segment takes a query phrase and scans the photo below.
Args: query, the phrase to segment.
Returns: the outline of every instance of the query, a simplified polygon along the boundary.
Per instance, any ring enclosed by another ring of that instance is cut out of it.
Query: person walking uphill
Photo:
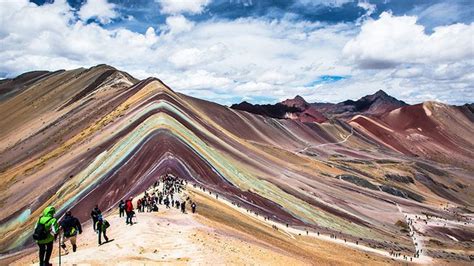
[[[122,200],[121,200],[118,207],[119,207],[119,217],[121,217],[125,216],[125,202]]]
[[[91,212],[91,217],[93,221],[93,230],[96,231],[96,224],[98,220],[98,216],[101,215],[101,212],[99,208],[98,209],[98,205],[96,205],[94,209]]]
[[[72,246],[73,252],[76,252],[77,247],[76,242],[76,238],[77,234],[81,234],[82,232],[82,228],[80,223],[78,219],[72,215],[71,211],[67,211],[63,219],[60,223],[61,228],[63,233],[62,232],[61,243],[61,247],[67,252],[66,246],[65,242],[69,240],[71,242]]]
[[[98,218],[96,225],[98,236],[98,244],[101,245],[102,243],[101,239],[102,233],[106,242],[110,241],[109,240],[106,234],[106,232],[107,228],[111,225],[104,219],[103,219],[102,215],[99,215]]]
[[[59,231],[59,226],[57,221],[54,217],[56,211],[53,206],[49,206],[44,209],[42,216],[39,219],[37,223],[34,231],[33,238],[37,243],[39,247],[39,258],[40,266],[47,266],[52,265],[49,261],[52,253],[53,247],[53,243]]]
[[[125,209],[127,217],[126,220],[126,224],[128,224],[133,225],[132,218],[134,213],[133,209],[134,210],[132,201],[133,199],[131,196],[130,199],[127,200],[125,204]]]

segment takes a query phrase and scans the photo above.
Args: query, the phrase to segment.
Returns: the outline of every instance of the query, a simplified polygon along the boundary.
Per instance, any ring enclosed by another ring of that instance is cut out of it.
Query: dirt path
[[[335,239],[330,237],[330,235],[318,234],[317,232],[300,230],[295,228],[287,227],[283,224],[272,221],[266,219],[260,215],[258,216],[250,212],[247,212],[246,209],[235,206],[231,202],[226,199],[222,197],[218,197],[217,201],[218,200],[225,204],[229,207],[252,219],[258,220],[260,223],[264,223],[270,226],[275,226],[281,231],[286,233],[289,238],[295,239],[295,236],[304,235],[310,237],[315,238],[347,247],[358,250],[368,252],[386,257],[392,259],[405,262],[410,261],[409,257],[405,259],[401,257],[395,257],[391,256],[389,252],[385,250],[379,249],[375,249],[370,247],[340,239]],[[421,263],[426,264],[432,261],[430,257],[422,255],[418,258],[412,258],[410,262],[417,263]],[[193,188],[192,186],[188,186],[188,189],[199,193],[203,193],[197,188]],[[421,242],[421,238],[417,238],[417,243]],[[422,247],[420,243],[418,247]]]
[[[400,213],[402,213],[402,214],[409,229],[409,233],[412,239],[415,248],[415,252],[419,252],[419,257],[417,258],[413,258],[414,260],[424,262],[422,263],[427,263],[431,262],[431,257],[430,257],[426,255],[426,249],[424,249],[424,244],[421,235],[418,234],[416,229],[415,228],[416,221],[415,216],[417,215],[404,213],[402,209],[399,205],[400,204],[396,204],[397,207]]]
[[[84,232],[78,238],[78,252],[65,254],[61,258],[63,265],[101,265],[105,264],[114,265],[120,264],[133,265],[156,264],[209,264],[220,265],[224,264],[267,265],[306,265],[315,262],[322,264],[379,264],[407,262],[403,259],[390,257],[387,251],[375,249],[338,239],[333,239],[326,235],[303,231],[266,220],[234,205],[222,197],[216,200],[214,196],[188,185],[186,194],[198,197],[198,214],[200,210],[204,215],[188,213],[184,214],[175,208],[167,209],[161,204],[159,212],[146,213],[137,213],[134,226],[126,225],[124,217],[119,217],[117,211],[106,213],[105,218],[112,224],[107,233],[110,241],[99,246],[97,242],[97,236],[89,222],[84,225]],[[37,264],[37,252],[34,248],[31,253],[16,261],[13,265]],[[59,259],[56,243],[51,261],[57,265]],[[426,263],[428,261],[419,259],[412,262]],[[228,219],[229,224],[218,220],[222,219]],[[200,209],[207,204],[208,210]],[[278,227],[276,231],[272,226]]]
[[[354,130],[352,126],[350,125],[349,125],[351,128],[350,134],[343,138],[343,140],[337,142],[327,143],[320,144],[316,145],[309,145],[307,146],[303,149],[298,152],[302,153],[305,152],[307,149],[312,148],[318,148],[326,146],[333,145],[341,144],[347,142],[348,139],[354,134]]]
[[[288,256],[269,250],[262,251],[261,247],[233,239],[214,233],[214,229],[200,223],[195,219],[193,214],[182,214],[176,209],[169,209],[161,208],[158,213],[138,213],[135,224],[131,226],[125,224],[125,219],[116,213],[106,215],[106,219],[110,222],[111,226],[107,233],[110,242],[98,246],[97,237],[89,224],[84,227],[84,233],[78,236],[78,251],[61,256],[62,265],[86,264],[93,265],[102,264],[114,265],[121,264],[133,265],[156,264],[206,264],[212,262],[218,264],[271,264],[271,262],[284,262],[292,265],[301,264],[301,262]],[[14,265],[37,264],[36,251],[14,263]],[[55,251],[50,262],[57,264],[59,260],[55,243]],[[249,256],[240,256],[245,253]]]

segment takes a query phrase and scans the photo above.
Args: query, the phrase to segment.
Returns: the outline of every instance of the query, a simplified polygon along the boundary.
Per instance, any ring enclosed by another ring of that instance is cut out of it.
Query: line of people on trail
[[[164,204],[169,210],[171,207],[175,207],[181,210],[182,213],[186,213],[186,202],[189,198],[180,202],[174,199],[174,193],[180,193],[184,189],[187,184],[187,180],[180,179],[172,175],[167,174],[162,177],[163,188],[161,193],[159,191],[159,204],[161,204],[162,200]],[[191,202],[192,213],[196,212],[196,202]]]
[[[166,174],[156,181],[151,189],[151,193],[145,191],[143,196],[137,200],[137,206],[136,208],[138,212],[158,212],[159,208],[158,205],[163,205],[168,209],[175,207],[181,210],[182,213],[186,213],[186,202],[189,198],[181,202],[174,198],[175,193],[180,193],[184,188],[187,183],[187,181],[178,178],[172,175]],[[127,224],[133,225],[132,219],[135,214],[133,209],[132,198],[125,201],[121,200],[118,206],[119,210],[119,217],[127,216],[126,223]],[[194,214],[197,206],[195,202],[191,202],[191,209]],[[158,191],[161,179],[162,191]]]
[[[64,216],[60,221],[55,217],[56,213],[56,209],[52,206],[48,206],[43,211],[35,226],[33,237],[39,248],[39,262],[41,266],[51,265],[50,260],[53,249],[53,243],[59,238],[59,246],[67,253],[69,253],[66,243],[70,242],[73,252],[77,252],[77,235],[82,233],[82,227],[78,218],[74,217],[71,211],[67,211]],[[186,213],[186,202],[189,198],[181,202],[174,198],[174,194],[182,191],[187,182],[170,175],[166,175],[161,178],[163,185],[163,191],[155,191],[159,185],[160,181],[155,182],[153,186],[154,191],[151,195],[145,191],[145,196],[137,201],[137,210],[144,213],[146,208],[147,212],[158,211],[158,204],[163,204],[168,208],[175,207],[181,210],[182,213]],[[107,234],[107,230],[111,225],[103,216],[97,204],[91,211],[90,216],[92,220],[93,230],[97,233],[99,246],[103,243],[102,238],[106,244],[109,240]],[[132,196],[128,199],[119,201],[119,217],[126,217],[126,224],[133,225],[133,217],[135,215]],[[191,207],[192,213],[196,213],[196,202],[191,202]]]

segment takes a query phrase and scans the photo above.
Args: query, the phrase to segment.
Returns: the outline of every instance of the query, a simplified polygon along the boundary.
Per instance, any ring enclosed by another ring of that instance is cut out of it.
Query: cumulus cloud
[[[449,63],[474,57],[473,41],[472,36],[474,36],[474,24],[455,24],[447,26],[436,27],[430,35],[426,34],[424,26],[417,24],[417,18],[412,16],[404,16],[398,17],[384,11],[377,20],[371,20],[364,23],[358,36],[347,43],[343,50],[344,54],[362,67],[367,68],[386,68],[405,63]]]
[[[361,16],[356,22],[358,24],[360,23],[371,16],[376,10],[376,5],[374,4],[369,3],[369,2],[365,0],[363,1],[359,1],[357,5],[359,7],[365,10],[367,12]]]
[[[462,35],[472,36],[472,25],[456,24],[437,28],[430,34],[426,33],[414,17],[397,17],[387,13],[376,20],[367,18],[359,29],[351,23],[328,24],[290,19],[271,20],[259,18],[244,18],[233,20],[214,20],[194,22],[179,14],[170,15],[163,24],[148,28],[145,33],[138,33],[122,28],[105,28],[96,22],[88,23],[64,1],[38,6],[25,0],[1,3],[0,15],[0,73],[5,73],[10,77],[26,71],[42,69],[51,70],[86,67],[102,63],[110,64],[139,78],[154,76],[160,78],[172,88],[178,91],[226,104],[234,103],[242,99],[281,100],[300,94],[310,101],[341,101],[348,98],[355,99],[380,89],[411,103],[430,99],[453,103],[474,101],[472,50]],[[333,82],[314,82],[326,77],[338,76],[349,77]]]
[[[167,14],[178,14],[182,13],[197,14],[202,13],[204,9],[212,0],[154,0],[161,5],[162,9],[162,13]]]
[[[190,48],[179,50],[171,55],[168,60],[172,63],[178,68],[186,68],[210,62],[215,62],[224,58],[225,54],[229,52],[224,44],[220,43],[217,43],[208,48],[202,49],[194,48]]]
[[[170,33],[174,34],[189,31],[193,28],[194,24],[194,23],[186,19],[184,16],[180,15],[175,15],[166,18],[166,27],[165,29],[169,30]]]
[[[472,1],[446,1],[438,3],[425,5],[418,5],[414,8],[407,14],[417,16],[420,23],[428,27],[430,30],[436,26],[443,25],[447,25],[457,23],[460,21],[472,21]]]
[[[358,69],[354,70],[358,77],[368,76],[367,73],[377,73],[380,80],[375,82],[380,84],[381,88],[390,91],[396,96],[401,97],[409,103],[414,103],[426,100],[435,100],[459,104],[474,101],[474,81],[472,75],[474,68],[474,43],[472,37],[474,33],[474,24],[464,24],[458,23],[434,28],[431,33],[427,33],[425,27],[419,24],[416,16],[395,16],[384,11],[377,20],[367,19],[362,26],[360,33],[344,45],[343,55],[353,62]],[[370,80],[359,80],[358,85],[370,83]]]
[[[84,21],[91,19],[97,19],[100,23],[105,24],[110,23],[110,21],[118,16],[118,13],[114,9],[116,8],[115,4],[111,3],[106,0],[87,0],[83,6],[80,9],[78,13],[79,17]]]

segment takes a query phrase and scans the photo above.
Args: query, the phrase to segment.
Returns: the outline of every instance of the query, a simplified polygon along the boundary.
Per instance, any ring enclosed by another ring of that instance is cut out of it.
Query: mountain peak
[[[302,101],[306,102],[304,98],[302,96],[298,95],[297,95],[292,99],[295,100]]]
[[[301,96],[300,95],[296,95],[293,99],[288,99],[281,102],[281,104],[285,105],[289,107],[295,107],[302,110],[306,108],[308,105],[308,104],[305,99]]]
[[[389,96],[386,92],[380,89],[381,90],[379,90],[375,93],[373,94],[374,96],[385,97]]]

